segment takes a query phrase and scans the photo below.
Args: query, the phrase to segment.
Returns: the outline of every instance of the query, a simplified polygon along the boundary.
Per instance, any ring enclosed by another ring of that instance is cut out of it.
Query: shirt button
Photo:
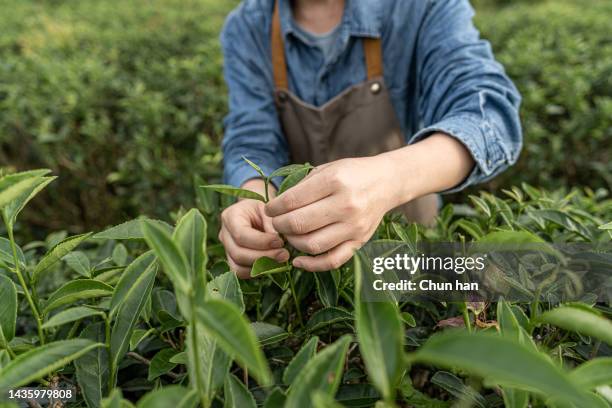
[[[376,94],[380,91],[381,87],[379,83],[377,82],[373,82],[375,83],[372,83],[370,88],[372,93],[375,94]]]
[[[287,94],[284,92],[279,92],[278,97],[280,101],[281,102],[285,102],[287,99]]]

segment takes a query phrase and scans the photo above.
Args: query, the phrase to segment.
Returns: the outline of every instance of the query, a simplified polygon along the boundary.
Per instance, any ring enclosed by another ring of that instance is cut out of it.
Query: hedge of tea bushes
[[[119,222],[143,212],[161,218],[180,205],[188,206],[193,203],[193,176],[197,174],[209,181],[219,178],[221,157],[218,148],[226,106],[218,34],[226,14],[237,2],[213,0],[122,2],[114,0],[56,1],[8,0],[0,15],[0,165],[19,170],[41,167],[51,168],[63,181],[50,186],[23,224],[51,229],[68,228],[75,233]],[[609,24],[612,13],[610,2],[596,0],[522,1],[478,0],[476,21],[524,95],[523,114],[526,146],[518,166],[490,184],[492,190],[524,181],[543,187],[574,186],[609,187],[611,183],[612,95],[612,51]]]

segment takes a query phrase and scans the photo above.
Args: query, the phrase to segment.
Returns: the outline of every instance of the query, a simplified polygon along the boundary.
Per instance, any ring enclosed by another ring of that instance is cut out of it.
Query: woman
[[[229,113],[225,121],[224,154],[225,178],[228,183],[261,193],[264,183],[242,158],[247,157],[269,172],[290,162],[309,162],[318,166],[302,183],[266,204],[253,200],[243,200],[224,210],[219,237],[225,246],[231,268],[242,277],[248,277],[252,262],[264,255],[284,263],[288,258],[281,235],[294,247],[310,255],[294,258],[293,266],[314,272],[337,268],[371,237],[385,212],[401,206],[408,219],[428,223],[437,212],[436,193],[453,192],[492,178],[518,159],[522,141],[518,112],[521,97],[472,23],[473,11],[467,0],[246,0],[229,15],[221,36],[225,61],[225,77],[229,90]]]

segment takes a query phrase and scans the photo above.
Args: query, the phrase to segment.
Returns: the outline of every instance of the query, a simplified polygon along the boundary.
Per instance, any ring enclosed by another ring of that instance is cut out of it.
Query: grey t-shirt
[[[340,23],[330,31],[326,33],[322,34],[316,34],[303,29],[303,28],[296,24],[295,23],[295,28],[300,34],[306,38],[308,42],[312,44],[316,47],[320,49],[323,54],[325,63],[329,61],[333,53],[335,44],[337,43],[337,39],[340,33]]]

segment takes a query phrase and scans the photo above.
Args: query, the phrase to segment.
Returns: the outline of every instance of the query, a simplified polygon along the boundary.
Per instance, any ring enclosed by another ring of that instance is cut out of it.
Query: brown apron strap
[[[366,60],[367,76],[368,80],[383,76],[383,64],[382,53],[381,38],[362,38],[363,43],[365,59]]]
[[[273,14],[271,34],[271,47],[273,70],[273,76],[276,89],[288,89],[287,70],[284,49],[284,45],[280,21],[279,4],[281,0],[276,0]],[[362,39],[363,43],[368,80],[383,76],[383,67],[381,38],[364,38]]]
[[[283,40],[280,21],[279,6],[280,0],[276,0],[275,3],[272,25],[271,36],[271,46],[273,70],[273,76],[276,89],[288,89],[287,71],[285,57]]]

